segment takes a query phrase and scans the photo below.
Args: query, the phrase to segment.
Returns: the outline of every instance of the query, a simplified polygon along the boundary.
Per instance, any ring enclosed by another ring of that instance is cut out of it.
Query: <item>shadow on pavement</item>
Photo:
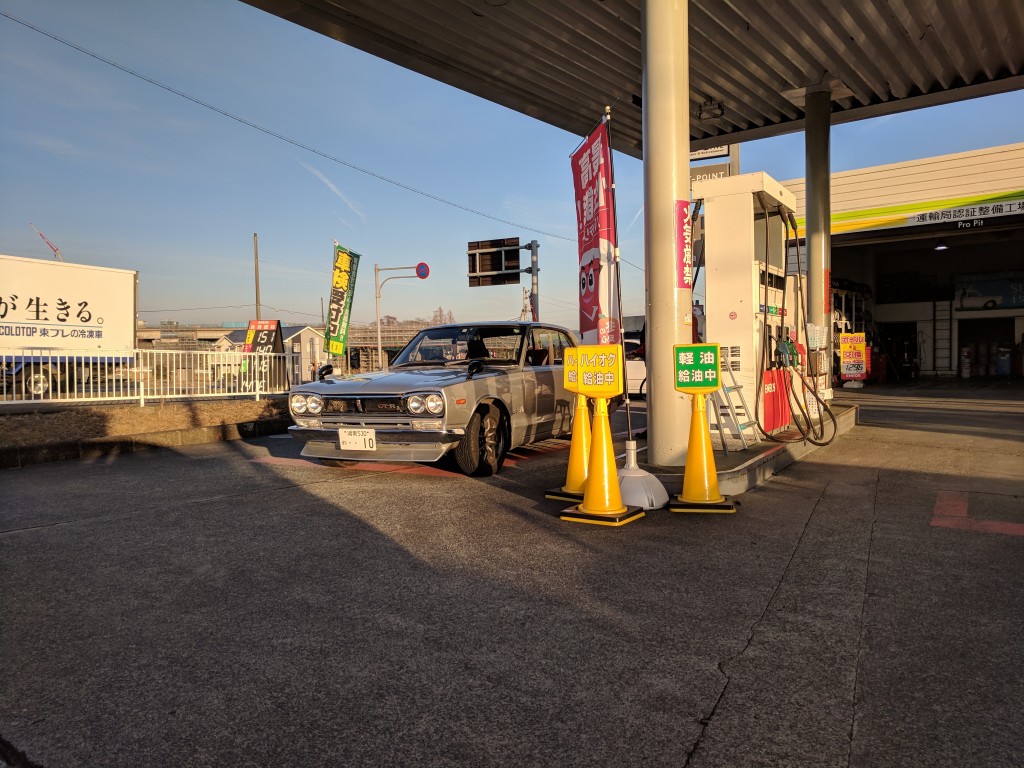
[[[687,516],[657,510],[621,529],[564,523],[542,491],[564,479],[566,452],[550,444],[516,454],[499,476],[482,480],[440,471],[330,469],[299,458],[297,441],[279,437],[35,466],[7,473],[0,523],[0,659],[0,738],[40,766],[303,765],[626,766],[1019,764],[1024,684],[1015,672],[1024,662],[1024,537],[1012,526],[1024,524],[1021,444],[969,433],[938,441],[917,431],[863,425],[743,497],[735,516]],[[997,522],[1007,527],[976,531],[970,521]]]

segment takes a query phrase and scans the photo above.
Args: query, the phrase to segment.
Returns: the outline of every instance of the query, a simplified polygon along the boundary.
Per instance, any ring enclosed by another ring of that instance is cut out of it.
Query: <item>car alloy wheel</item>
[[[466,428],[466,434],[454,451],[456,463],[462,473],[471,476],[489,476],[498,472],[503,463],[507,450],[507,441],[504,426],[500,412],[493,406],[482,406],[471,418]]]

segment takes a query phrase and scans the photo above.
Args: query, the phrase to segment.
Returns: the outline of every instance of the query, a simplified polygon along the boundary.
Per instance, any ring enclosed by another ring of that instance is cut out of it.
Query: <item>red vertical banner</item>
[[[690,217],[690,200],[675,200],[675,237],[677,288],[682,289],[693,289],[693,274],[692,245],[690,241],[691,222]]]
[[[616,241],[612,188],[610,149],[606,124],[602,122],[571,156],[578,228],[579,270],[579,329],[584,344],[600,344],[620,342],[620,324],[614,290],[616,263],[614,257]]]

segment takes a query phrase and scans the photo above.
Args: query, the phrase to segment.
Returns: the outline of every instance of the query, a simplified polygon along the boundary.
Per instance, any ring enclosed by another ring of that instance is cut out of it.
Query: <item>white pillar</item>
[[[808,319],[811,324],[825,327],[824,371],[823,396],[831,397],[832,336],[830,272],[831,268],[830,233],[830,125],[831,91],[829,84],[807,89],[805,106],[806,248],[808,259]]]
[[[648,385],[648,461],[657,466],[679,466],[685,462],[691,407],[689,399],[674,390],[673,345],[692,342],[692,289],[678,286],[676,201],[689,201],[689,125],[688,0],[644,0],[642,8],[644,188],[645,207],[646,337]]]

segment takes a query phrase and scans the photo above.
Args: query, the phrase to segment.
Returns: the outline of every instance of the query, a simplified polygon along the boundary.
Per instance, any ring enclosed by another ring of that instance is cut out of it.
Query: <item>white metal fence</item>
[[[3,377],[0,383],[0,403],[135,401],[144,405],[147,400],[173,398],[260,396],[287,392],[291,384],[298,382],[293,354],[165,350],[152,349],[108,350],[5,349],[0,346],[0,362],[3,366]]]

